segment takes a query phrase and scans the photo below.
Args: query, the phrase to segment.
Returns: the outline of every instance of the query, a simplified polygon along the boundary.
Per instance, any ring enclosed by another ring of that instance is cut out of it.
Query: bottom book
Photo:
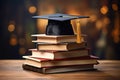
[[[94,64],[82,65],[66,66],[58,67],[43,68],[40,68],[36,67],[26,64],[22,64],[22,68],[25,70],[27,70],[37,72],[46,74],[53,73],[64,73],[62,72],[66,73],[64,72],[71,72],[80,71],[93,70],[97,70],[95,69],[94,68]]]

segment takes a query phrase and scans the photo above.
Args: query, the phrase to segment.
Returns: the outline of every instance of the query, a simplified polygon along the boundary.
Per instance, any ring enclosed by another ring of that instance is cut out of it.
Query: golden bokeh
[[[114,29],[112,33],[113,39],[115,43],[118,43],[120,41],[119,34],[120,33],[118,29]]]
[[[13,24],[9,24],[8,26],[8,30],[9,32],[13,32],[15,29],[15,25]]]
[[[30,12],[28,13],[34,14],[37,10],[38,9],[34,6],[30,6],[28,10]]]
[[[119,10],[118,9],[118,5],[116,4],[112,4],[112,9],[115,11]]]
[[[49,20],[41,19],[37,19],[38,32],[43,33],[45,33],[46,28],[48,21]]]
[[[26,50],[24,47],[20,47],[22,48],[19,48],[19,54],[25,54]]]
[[[108,11],[108,7],[106,6],[102,6],[100,10],[100,11],[102,14],[106,14]]]
[[[101,20],[98,20],[96,23],[96,27],[99,31],[103,26],[102,24],[103,24]]]
[[[104,24],[109,24],[110,23],[110,19],[107,17],[106,16],[103,20]]]
[[[14,46],[18,44],[16,43],[18,43],[16,38],[14,37],[13,36],[10,40],[10,42],[9,42],[11,46]]]

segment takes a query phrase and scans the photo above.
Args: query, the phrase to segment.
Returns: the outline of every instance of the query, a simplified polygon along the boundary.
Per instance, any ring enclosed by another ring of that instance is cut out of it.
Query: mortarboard
[[[87,16],[79,16],[64,14],[57,13],[55,14],[48,15],[38,16],[33,16],[32,18],[47,19],[48,19],[48,23],[46,27],[46,31],[45,34],[48,35],[74,35],[74,34],[71,23],[70,24],[70,20],[74,19],[85,18],[90,18]]]

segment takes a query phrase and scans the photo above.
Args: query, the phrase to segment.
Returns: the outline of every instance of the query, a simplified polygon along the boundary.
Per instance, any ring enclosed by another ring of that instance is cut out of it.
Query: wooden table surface
[[[91,71],[85,71],[73,72],[65,73],[49,74],[42,74],[35,72],[30,71],[26,71],[22,69],[22,62],[23,64],[24,60],[0,60],[0,80],[120,80],[120,61],[118,60],[99,60],[100,64],[99,64],[94,67],[98,69],[99,70]]]

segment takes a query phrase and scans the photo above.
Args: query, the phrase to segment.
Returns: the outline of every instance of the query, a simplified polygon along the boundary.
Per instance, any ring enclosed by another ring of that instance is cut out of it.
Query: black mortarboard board
[[[70,15],[57,13],[55,14],[49,15],[37,16],[33,16],[32,18],[47,19],[48,19],[48,25],[47,25],[45,34],[48,35],[74,35],[74,34],[71,23],[70,24],[70,20],[74,19],[85,18],[90,18],[87,16],[80,16]]]

